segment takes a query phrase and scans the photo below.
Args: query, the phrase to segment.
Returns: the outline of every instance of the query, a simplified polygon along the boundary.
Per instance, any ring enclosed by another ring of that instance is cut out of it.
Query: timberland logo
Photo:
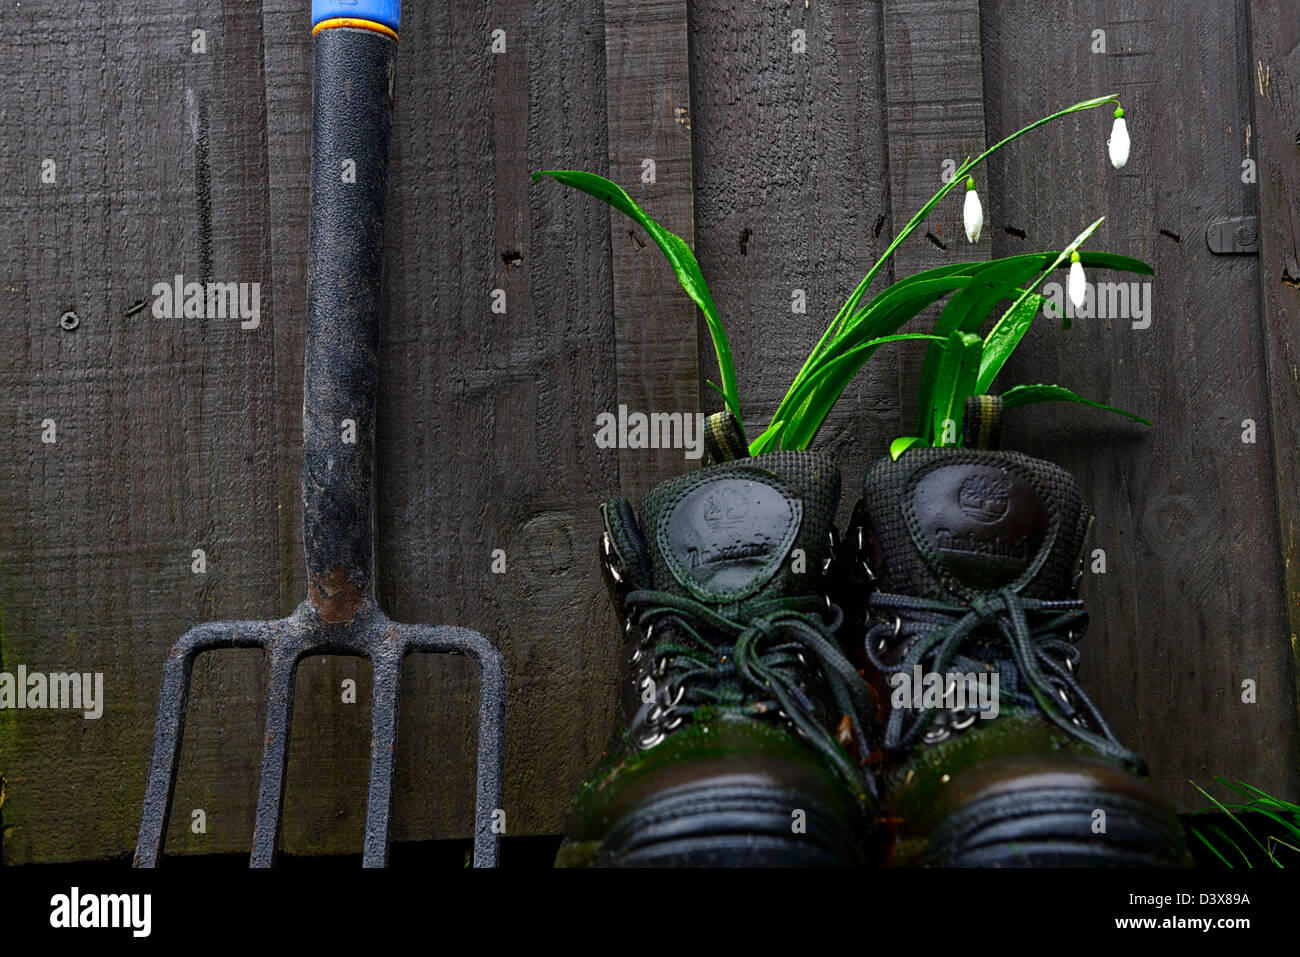
[[[963,673],[953,672],[926,672],[919,664],[910,671],[890,674],[891,706],[898,709],[915,710],[942,710],[956,713],[956,720],[949,723],[960,730],[965,719],[973,723],[973,714],[986,721],[996,718],[999,713],[999,674],[995,672]]]
[[[15,672],[0,672],[0,710],[62,710],[81,711],[85,720],[97,720],[102,716],[104,701],[104,677],[102,673],[28,672],[26,665],[18,665]]]
[[[757,541],[725,545],[717,548],[700,548],[692,547],[687,550],[689,568],[693,570],[702,569],[708,566],[720,563],[761,559],[771,552],[771,544],[763,536]]]
[[[994,524],[1005,516],[1009,505],[1011,484],[1007,479],[981,476],[974,476],[963,482],[959,491],[959,504],[963,512],[978,521],[987,524]]]
[[[720,477],[686,493],[674,508],[666,511],[658,526],[659,547],[676,579],[699,599],[711,602],[736,601],[758,590],[775,572],[792,546],[801,518],[801,501],[762,474],[743,477],[734,476]]]
[[[1051,518],[1038,491],[1017,469],[992,461],[988,464],[967,462],[940,465],[921,475],[916,481],[907,512],[908,528],[931,562],[941,562],[944,571],[975,588],[997,588],[1011,583],[1034,562],[1051,526]]]
[[[730,499],[721,492],[714,491],[706,499],[703,509],[704,522],[715,530],[732,530],[743,524],[749,513],[749,503],[744,500]]]
[[[1023,536],[1011,539],[1004,539],[996,537],[987,538],[976,536],[973,531],[958,532],[945,528],[939,528],[934,531],[939,550],[950,552],[1021,562],[1029,561],[1030,556],[1027,538]]]

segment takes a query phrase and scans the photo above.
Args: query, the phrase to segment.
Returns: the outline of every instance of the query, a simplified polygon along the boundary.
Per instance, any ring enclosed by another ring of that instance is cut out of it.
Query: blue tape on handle
[[[312,0],[312,23],[313,27],[326,20],[338,18],[357,18],[370,20],[388,27],[394,31],[398,31],[400,24],[400,0]]]

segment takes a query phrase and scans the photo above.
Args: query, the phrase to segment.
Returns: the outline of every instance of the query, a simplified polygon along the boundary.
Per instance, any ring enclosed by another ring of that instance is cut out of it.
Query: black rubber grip
[[[372,571],[372,480],[387,184],[396,42],[371,30],[337,28],[320,31],[313,39],[313,107],[304,407],[303,489],[305,550],[311,591],[334,596],[370,592]]]

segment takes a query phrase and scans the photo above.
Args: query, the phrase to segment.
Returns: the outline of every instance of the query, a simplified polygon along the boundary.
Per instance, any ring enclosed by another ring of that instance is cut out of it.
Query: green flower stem
[[[958,169],[948,183],[944,184],[895,237],[855,290],[821,338],[792,383],[791,390],[802,381],[824,353],[827,347],[843,330],[846,318],[850,317],[877,274],[894,252],[928,216],[933,209],[951,189],[964,180],[969,171],[1007,144],[1033,130],[1066,115],[1094,108],[1113,102],[1118,106],[1118,97],[1113,94],[1083,101],[1034,122],[1001,140],[972,160],[968,157]],[[786,411],[784,400],[774,419],[783,418],[790,422],[792,416],[780,414]]]

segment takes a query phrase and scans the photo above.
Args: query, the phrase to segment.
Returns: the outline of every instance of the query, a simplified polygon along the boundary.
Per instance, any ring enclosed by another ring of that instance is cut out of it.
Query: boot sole
[[[728,785],[668,794],[642,804],[616,822],[601,842],[586,845],[566,844],[556,862],[562,866],[622,867],[860,867],[864,859],[856,842],[847,836],[856,833],[853,825],[796,792],[754,786]],[[795,823],[802,823],[803,833],[796,832]],[[804,811],[801,821],[795,811]]]
[[[975,801],[941,821],[916,863],[926,866],[955,867],[1176,867],[1190,864],[1182,831],[1176,817],[1166,809],[1113,792],[1052,789],[1015,790]],[[1104,811],[1104,831],[1093,831],[1103,823],[1097,812]]]

